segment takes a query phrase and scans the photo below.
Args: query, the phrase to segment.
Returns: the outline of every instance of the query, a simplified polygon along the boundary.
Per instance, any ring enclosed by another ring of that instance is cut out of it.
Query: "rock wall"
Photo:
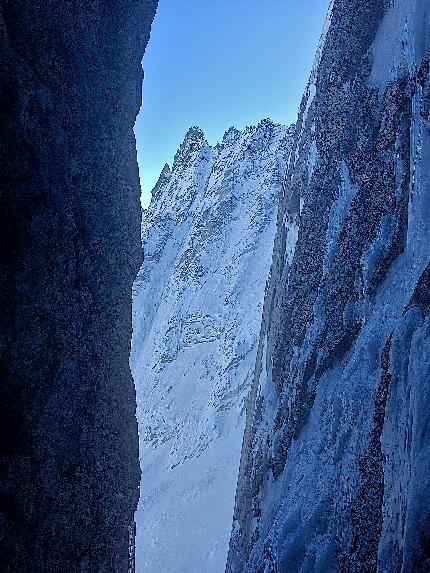
[[[127,572],[129,535],[138,498],[139,470],[134,390],[128,364],[131,330],[131,286],[141,263],[139,189],[133,126],[141,101],[142,59],[157,1],[119,0],[115,2],[37,0],[20,2],[3,0],[0,8],[1,62],[1,285],[2,332],[1,336],[0,433],[0,570],[7,572]]]
[[[429,4],[424,0],[335,0],[331,4],[308,87],[301,107],[278,216],[278,227],[252,391],[250,395],[227,571],[239,573],[349,572],[420,573],[430,571],[430,394],[429,390],[430,324],[430,149]]]

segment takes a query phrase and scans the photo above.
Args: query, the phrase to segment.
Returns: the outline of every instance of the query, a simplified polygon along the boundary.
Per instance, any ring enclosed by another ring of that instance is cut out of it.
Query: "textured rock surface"
[[[121,0],[115,2],[38,0],[20,2],[3,0],[0,7],[1,61],[1,291],[2,326],[0,404],[0,569],[5,572],[127,572],[129,532],[138,495],[139,472],[134,390],[127,363],[131,330],[131,285],[141,262],[139,239],[139,190],[133,127],[141,97],[141,60],[157,2]]]
[[[301,107],[278,216],[278,228],[252,390],[248,410],[227,571],[241,573],[347,572],[422,573],[430,571],[430,437],[429,344],[430,176],[429,3],[424,0],[335,0],[331,6],[309,85]]]
[[[175,158],[172,170],[166,165],[154,190],[150,208],[144,212],[142,229],[145,260],[134,288],[133,335],[131,363],[137,391],[142,473],[142,495],[137,514],[136,562],[139,573],[219,572],[225,570],[244,423],[244,399],[250,388],[260,330],[264,292],[272,255],[277,209],[285,168],[284,158],[290,150],[293,130],[265,120],[241,133],[233,128],[227,131],[221,144],[211,148],[198,128],[190,129]]]

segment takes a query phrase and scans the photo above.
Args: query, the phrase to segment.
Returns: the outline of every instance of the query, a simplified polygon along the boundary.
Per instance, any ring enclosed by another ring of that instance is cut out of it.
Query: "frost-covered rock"
[[[302,103],[278,217],[278,225],[250,403],[247,418],[227,571],[231,573],[280,573],[339,572],[422,573],[430,571],[430,279],[430,150],[429,3],[421,0],[333,0],[306,94]]]
[[[222,142],[214,147],[208,145],[200,128],[190,128],[175,157],[172,169],[166,165],[154,190],[150,208],[143,214],[142,232],[145,260],[135,284],[131,366],[136,383],[142,472],[141,499],[136,518],[137,524],[136,563],[138,573],[220,572],[225,570],[244,424],[244,401],[249,391],[260,329],[264,291],[272,254],[278,202],[293,130],[264,120],[256,127],[250,127],[241,132],[233,128],[227,131]]]

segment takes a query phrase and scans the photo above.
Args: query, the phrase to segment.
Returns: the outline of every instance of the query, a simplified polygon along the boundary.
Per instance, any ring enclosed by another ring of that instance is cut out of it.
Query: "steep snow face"
[[[256,127],[247,128],[243,133],[232,128],[226,132],[221,144],[209,147],[200,129],[191,127],[175,157],[172,169],[165,167],[155,188],[149,209],[143,215],[142,232],[145,260],[135,284],[131,365],[136,384],[142,473],[140,504],[137,513],[136,565],[138,573],[221,572],[225,569],[233,511],[244,423],[244,402],[250,387],[260,329],[264,291],[272,254],[278,202],[285,170],[285,160],[291,147],[293,130],[264,120]]]
[[[430,571],[430,361],[430,76],[429,72],[430,4],[423,0],[334,0],[298,121],[278,215],[278,226],[244,437],[234,519],[227,569],[229,573],[363,572],[400,573]]]

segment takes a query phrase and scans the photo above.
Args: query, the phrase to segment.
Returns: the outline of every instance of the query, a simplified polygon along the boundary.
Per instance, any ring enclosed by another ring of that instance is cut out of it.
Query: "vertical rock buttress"
[[[1,112],[1,291],[0,478],[0,563],[4,572],[113,572],[128,571],[129,534],[138,497],[139,471],[135,395],[128,364],[131,333],[131,286],[141,264],[139,187],[133,126],[141,102],[142,60],[157,2],[121,0],[115,2],[38,0],[19,2],[4,0],[0,8]]]
[[[301,107],[278,216],[278,226],[253,385],[249,402],[227,569],[228,573],[339,572],[423,573],[430,570],[430,485],[428,466],[430,447],[429,380],[430,144],[430,6],[423,0],[332,0],[308,87]]]

